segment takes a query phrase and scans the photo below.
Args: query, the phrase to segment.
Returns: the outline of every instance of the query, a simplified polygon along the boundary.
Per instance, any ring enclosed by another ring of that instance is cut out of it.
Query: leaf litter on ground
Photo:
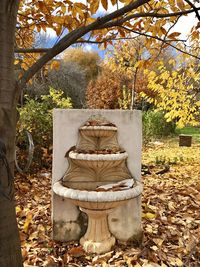
[[[52,227],[51,222],[51,171],[45,169],[28,176],[16,174],[15,186],[16,188],[16,210],[20,234],[23,258],[25,267],[37,266],[52,267],[100,266],[104,267],[109,266],[117,267],[121,266],[134,267],[200,267],[200,165],[199,161],[200,157],[200,144],[196,143],[189,147],[178,147],[178,143],[170,143],[164,142],[162,146],[152,145],[144,149],[143,154],[143,163],[150,166],[151,174],[143,176],[144,190],[142,198],[142,215],[143,241],[138,248],[135,243],[131,242],[124,244],[118,242],[115,246],[112,251],[101,255],[87,255],[76,241],[65,243],[51,240]],[[156,159],[161,155],[168,157],[168,164],[170,164],[170,170],[162,174],[156,174],[159,165]],[[176,157],[180,159],[174,163],[172,159]]]

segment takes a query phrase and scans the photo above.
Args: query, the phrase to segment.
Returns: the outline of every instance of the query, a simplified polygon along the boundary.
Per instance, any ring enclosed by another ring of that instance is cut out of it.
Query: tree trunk
[[[16,120],[16,88],[14,72],[14,44],[15,36],[16,18],[19,2],[19,0],[1,0],[0,15],[0,139],[5,144],[7,152],[6,156],[10,167],[11,172],[13,175],[14,161],[15,138]],[[19,267],[23,266],[22,261],[19,237],[16,219],[14,198],[10,192],[10,183],[5,163],[1,156],[0,161],[0,267]],[[0,153],[2,157],[1,150]],[[11,190],[13,193],[13,188]]]

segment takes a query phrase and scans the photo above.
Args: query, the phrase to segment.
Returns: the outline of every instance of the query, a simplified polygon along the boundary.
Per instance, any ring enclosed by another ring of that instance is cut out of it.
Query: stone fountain
[[[64,201],[68,201],[65,209],[69,208],[70,203],[88,216],[88,222],[85,234],[81,234],[80,243],[87,252],[100,254],[111,250],[117,237],[109,223],[109,215],[112,219],[112,214],[121,207],[127,207],[133,200],[138,199],[142,191],[142,185],[134,176],[129,169],[127,162],[129,156],[126,150],[119,145],[118,138],[118,127],[109,121],[103,116],[97,113],[96,115],[90,116],[88,120],[81,126],[77,130],[77,140],[76,145],[67,150],[65,157],[67,158],[68,166],[67,170],[59,181],[53,182],[53,190],[56,195]],[[138,206],[135,212],[138,213]],[[58,226],[56,231],[59,231]],[[141,234],[141,232],[135,235]]]

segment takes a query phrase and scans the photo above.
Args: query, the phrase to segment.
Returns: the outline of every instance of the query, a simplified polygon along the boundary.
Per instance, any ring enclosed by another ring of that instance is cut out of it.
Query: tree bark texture
[[[17,11],[19,4],[19,0],[1,0],[0,15],[0,139],[5,145],[7,151],[6,155],[12,175],[13,174],[14,162],[15,137],[16,121],[16,87],[14,71],[14,48],[15,32]],[[14,199],[10,191],[13,192],[13,184],[11,183],[12,188],[10,188],[10,182],[5,163],[1,157],[0,162],[0,267],[19,267],[23,266],[22,261],[20,243],[16,219]]]

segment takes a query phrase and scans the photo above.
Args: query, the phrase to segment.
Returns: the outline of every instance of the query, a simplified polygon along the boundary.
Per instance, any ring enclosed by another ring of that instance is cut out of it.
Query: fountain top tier
[[[88,149],[91,154],[93,150],[95,153],[106,154],[119,152],[124,150],[120,148],[120,147],[118,143],[117,136],[117,129],[116,125],[110,122],[104,117],[100,115],[95,115],[97,116],[91,116],[84,124],[84,125],[79,128],[79,137],[78,142],[76,148],[80,150],[83,150],[88,151]]]

